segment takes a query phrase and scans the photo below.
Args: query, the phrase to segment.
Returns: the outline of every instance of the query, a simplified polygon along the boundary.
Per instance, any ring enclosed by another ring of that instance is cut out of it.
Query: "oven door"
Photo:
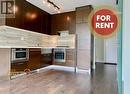
[[[27,52],[15,52],[15,60],[20,60],[27,59]]]
[[[25,50],[24,48],[24,50],[12,49],[12,61],[21,60],[28,60],[28,56],[29,58],[28,53],[28,49]]]
[[[54,61],[57,62],[66,62],[66,50],[64,49],[55,49],[54,52]]]

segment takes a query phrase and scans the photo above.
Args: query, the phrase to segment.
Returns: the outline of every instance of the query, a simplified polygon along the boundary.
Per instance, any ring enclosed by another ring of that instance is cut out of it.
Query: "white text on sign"
[[[97,21],[101,20],[102,22],[100,22],[98,23],[98,22],[96,22],[96,28],[113,28],[114,24],[113,22],[110,22],[111,21],[111,16],[110,15],[97,15],[96,19]],[[104,21],[104,22],[103,22]]]

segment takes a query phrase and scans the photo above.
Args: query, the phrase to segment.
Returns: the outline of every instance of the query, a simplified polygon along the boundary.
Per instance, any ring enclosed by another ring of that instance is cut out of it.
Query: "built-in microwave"
[[[11,49],[12,53],[12,60],[11,58],[12,61],[23,60],[28,60],[29,58],[29,49],[25,48],[13,48]]]
[[[66,62],[66,49],[64,48],[55,48],[54,51],[54,61],[57,62]]]

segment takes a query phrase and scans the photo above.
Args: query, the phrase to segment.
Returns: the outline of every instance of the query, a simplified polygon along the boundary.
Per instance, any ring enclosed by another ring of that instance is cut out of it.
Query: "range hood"
[[[69,35],[69,31],[58,31],[58,35],[61,37],[64,37]]]
[[[70,48],[70,47],[75,48],[75,34],[69,34],[69,31],[65,30],[67,31],[58,31],[58,36],[59,34],[57,45],[57,47]]]

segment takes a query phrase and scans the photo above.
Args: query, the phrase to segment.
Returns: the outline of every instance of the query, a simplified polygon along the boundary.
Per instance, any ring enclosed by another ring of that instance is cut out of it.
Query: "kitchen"
[[[11,67],[9,66],[8,65],[9,69],[7,69],[12,71],[8,72],[11,74],[11,78],[14,74],[14,79],[15,75],[18,76],[17,74],[21,74],[25,73],[27,69],[31,72],[32,71],[38,70],[41,68],[43,68],[50,65],[64,65],[72,67],[74,67],[74,61],[73,56],[74,58],[74,52],[72,53],[75,47],[75,35],[73,34],[68,34],[68,31],[62,31],[60,35],[49,35],[37,33],[30,31],[7,26],[1,26],[0,31],[1,29],[1,45],[5,47],[6,47],[5,51],[8,50],[10,54],[7,56],[11,57],[7,59],[11,62],[8,63],[11,63]],[[71,59],[70,57],[71,55]],[[2,50],[3,52],[3,49]]]
[[[0,80],[9,80],[11,79],[13,81],[29,75],[30,76],[35,74],[41,76],[37,73],[40,73],[45,70],[49,70],[48,69],[52,70],[56,76],[55,71],[56,70],[60,70],[64,75],[64,71],[71,72],[71,73],[73,77],[73,73],[77,73],[77,75],[81,75],[78,73],[82,73],[86,75],[80,78],[84,80],[85,80],[87,75],[88,78],[93,67],[94,58],[94,36],[92,35],[88,26],[88,17],[92,10],[93,10],[93,6],[85,3],[83,2],[78,5],[77,3],[74,8],[62,11],[56,11],[53,9],[51,10],[47,8],[51,8],[54,6],[47,5],[44,1],[38,2],[38,0],[15,0],[15,17],[13,18],[8,17],[2,18],[1,17],[0,30],[0,59],[2,63],[0,64],[0,68],[2,72],[0,74]],[[114,3],[115,5],[115,1],[111,2],[108,1],[109,4]],[[84,92],[85,92],[81,94],[87,94],[84,90],[79,93]],[[102,4],[107,2],[98,2]],[[47,6],[43,9],[41,8],[46,5]],[[89,88],[88,93],[92,90]],[[47,94],[55,94],[53,93],[44,93]],[[83,84],[84,83],[81,83],[81,88]],[[51,0],[45,0],[47,2]],[[88,84],[89,77],[87,81]],[[54,1],[53,4],[55,5]],[[38,94],[40,93],[35,93]],[[67,94],[69,93],[64,93]]]

